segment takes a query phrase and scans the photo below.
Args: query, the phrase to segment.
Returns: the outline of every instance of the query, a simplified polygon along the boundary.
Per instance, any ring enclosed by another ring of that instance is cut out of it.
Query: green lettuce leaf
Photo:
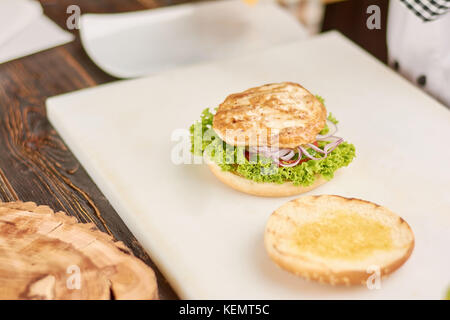
[[[333,123],[336,124],[338,124],[338,121],[331,112],[328,115],[327,119]],[[329,128],[327,122],[324,127],[319,133],[321,135],[325,135],[329,132]],[[325,105],[325,99],[319,95],[315,95],[315,96],[321,103]]]
[[[211,140],[203,139],[203,138],[208,130],[212,129],[212,125],[214,114],[212,114],[209,108],[205,108],[201,114],[201,120],[196,122],[190,126],[191,142],[191,151],[194,155],[201,156],[206,148],[216,137],[211,137]]]
[[[234,158],[237,164],[230,164],[214,160],[224,171],[230,171],[248,179],[258,182],[266,182],[283,183],[289,181],[295,185],[308,186],[314,183],[317,174],[328,180],[332,179],[336,170],[342,167],[349,165],[355,156],[355,149],[353,145],[346,142],[343,142],[324,159],[320,160],[309,160],[293,167],[277,167],[270,159],[261,157],[255,161],[251,162],[243,156],[244,148],[236,148],[234,152]],[[317,155],[314,150],[308,149],[309,153]],[[243,162],[238,162],[237,159],[243,159]],[[241,156],[237,155],[241,152]]]
[[[327,115],[329,116],[326,118],[333,123],[336,124],[340,123],[339,122],[334,116],[331,112]]]

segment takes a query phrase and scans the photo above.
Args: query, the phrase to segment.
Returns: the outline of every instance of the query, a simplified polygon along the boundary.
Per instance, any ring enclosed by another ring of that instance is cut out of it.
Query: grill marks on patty
[[[293,148],[299,145],[315,141],[316,136],[325,125],[326,115],[326,109],[317,98],[299,84],[288,82],[269,84],[249,89],[245,91],[228,96],[218,109],[213,121],[213,128],[224,141],[231,145],[270,146],[279,143],[278,147],[282,148],[287,147]]]

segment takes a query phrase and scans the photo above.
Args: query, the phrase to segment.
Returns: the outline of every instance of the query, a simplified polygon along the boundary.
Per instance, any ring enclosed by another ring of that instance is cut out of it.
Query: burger
[[[311,190],[332,179],[336,170],[350,164],[355,156],[355,149],[352,144],[345,142],[343,138],[336,136],[338,121],[331,113],[327,114],[323,98],[313,94],[297,83],[284,82],[263,85],[230,95],[213,112],[208,108],[202,112],[200,121],[195,122],[190,129],[192,146],[191,151],[194,155],[203,156],[212,172],[220,181],[239,191],[257,196],[278,197],[300,194]]]

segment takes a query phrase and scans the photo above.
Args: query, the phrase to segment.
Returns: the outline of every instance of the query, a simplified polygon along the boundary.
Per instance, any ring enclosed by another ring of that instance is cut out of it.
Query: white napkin
[[[39,3],[34,1],[24,0],[0,0],[0,46],[17,33],[23,29],[35,19],[42,14],[42,9]]]
[[[42,8],[37,1],[25,0],[0,0],[0,63],[4,62],[57,46],[72,41],[74,37],[72,34],[61,29],[42,13]]]

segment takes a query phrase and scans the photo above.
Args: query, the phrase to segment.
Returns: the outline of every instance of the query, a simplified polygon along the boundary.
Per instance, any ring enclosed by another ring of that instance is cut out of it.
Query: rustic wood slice
[[[134,256],[122,242],[115,242],[112,237],[98,230],[93,223],[81,224],[74,217],[70,217],[61,212],[54,213],[48,206],[39,206],[31,202],[14,202],[0,203],[0,299],[158,299],[158,290],[155,275],[152,269]]]

